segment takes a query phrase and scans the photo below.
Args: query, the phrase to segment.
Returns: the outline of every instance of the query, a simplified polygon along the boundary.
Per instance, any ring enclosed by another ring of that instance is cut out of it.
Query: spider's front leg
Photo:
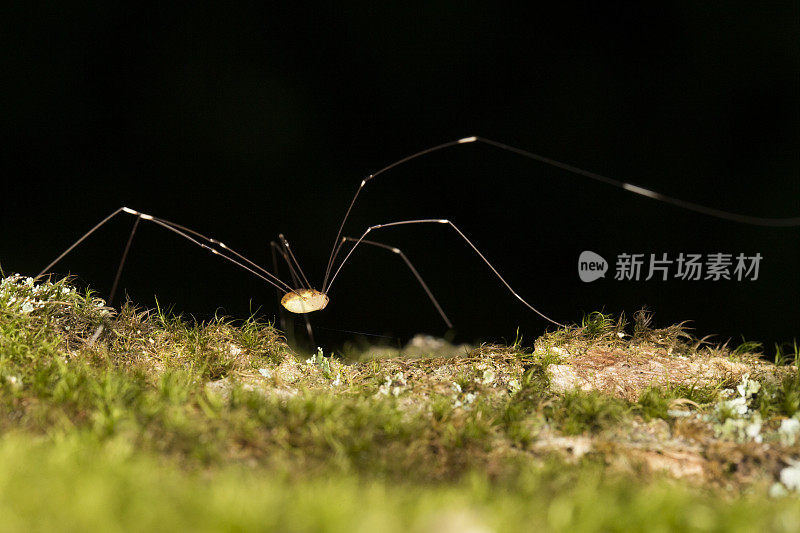
[[[273,286],[284,293],[292,291],[291,287],[271,272],[257,264],[220,241],[206,236],[192,229],[158,217],[140,212],[127,207],[120,207],[102,220],[85,233],[49,264],[36,277],[40,277],[46,273],[86,239],[120,213],[124,213],[135,216],[136,220],[125,248],[115,279],[109,301],[113,300],[114,294],[137,228],[140,221],[148,221],[164,228],[206,250],[247,271]]]

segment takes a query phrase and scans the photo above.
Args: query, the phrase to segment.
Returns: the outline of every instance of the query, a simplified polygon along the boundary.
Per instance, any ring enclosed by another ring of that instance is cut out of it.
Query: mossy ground
[[[369,351],[347,355],[297,357],[272,326],[253,319],[195,324],[156,310],[139,310],[128,304],[115,313],[90,293],[75,292],[64,280],[53,284],[9,276],[0,284],[0,530],[98,530],[469,531],[544,530],[563,531],[800,531],[800,499],[793,491],[792,463],[800,459],[800,438],[792,433],[791,419],[800,417],[800,376],[796,364],[772,365],[744,352],[709,346],[688,336],[680,326],[654,330],[647,314],[638,315],[630,332],[623,322],[593,313],[583,324],[544,335],[532,345],[453,347],[421,343],[411,355]]]

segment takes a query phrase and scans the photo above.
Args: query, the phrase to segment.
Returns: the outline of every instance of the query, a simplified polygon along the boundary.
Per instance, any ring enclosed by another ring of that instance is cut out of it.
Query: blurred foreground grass
[[[529,350],[518,344],[446,351],[442,346],[407,357],[381,357],[368,353],[346,359],[318,354],[305,361],[293,354],[272,326],[254,321],[192,324],[162,312],[123,307],[117,314],[90,293],[75,292],[64,280],[53,284],[11,276],[0,281],[0,531],[221,530],[326,531],[800,531],[800,499],[794,493],[792,461],[800,459],[800,439],[793,429],[800,407],[800,376],[795,366],[776,367],[722,347],[703,347],[677,327],[654,330],[643,316],[626,339],[623,323],[595,314],[581,325],[545,335]],[[585,379],[581,372],[591,366],[594,376],[615,366],[642,368],[660,357],[685,370],[682,378],[662,383],[652,377],[638,389],[619,391]]]
[[[623,476],[607,475],[600,464],[524,466],[510,479],[497,481],[475,471],[454,482],[431,484],[410,480],[390,482],[380,476],[361,476],[340,472],[323,476],[298,476],[277,470],[224,464],[209,470],[185,469],[152,453],[137,452],[121,438],[100,442],[90,434],[75,434],[45,440],[35,439],[28,435],[5,435],[0,443],[0,529],[7,531],[166,531],[181,530],[204,531],[464,531],[468,532],[501,531],[796,531],[800,525],[796,500],[772,501],[759,494],[726,499],[662,479],[645,482]]]

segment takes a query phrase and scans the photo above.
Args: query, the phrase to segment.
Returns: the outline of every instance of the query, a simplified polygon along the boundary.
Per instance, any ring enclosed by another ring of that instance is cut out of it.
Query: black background
[[[284,232],[308,275],[318,288],[339,221],[360,180],[373,171],[418,149],[471,135],[481,135],[681,198],[753,216],[800,216],[800,9],[797,2],[689,2],[647,6],[631,3],[567,3],[557,10],[532,4],[524,11],[483,2],[450,2],[400,7],[381,2],[344,2],[302,10],[271,3],[217,7],[135,4],[22,6],[5,14],[2,33],[2,185],[0,189],[0,264],[5,272],[36,273],[79,235],[122,204],[166,218],[219,238],[259,262],[269,264],[268,242]],[[557,321],[576,321],[591,310],[631,313],[646,304],[655,312],[658,326],[691,319],[698,335],[772,342],[798,338],[800,230],[749,227],[676,209],[483,146],[467,144],[430,155],[377,178],[364,190],[346,230],[354,236],[371,224],[414,218],[449,217],[471,238],[522,296]],[[253,309],[272,319],[278,311],[275,289],[153,225],[141,225],[122,284],[134,302],[152,307],[155,300],[202,319],[218,312],[243,319]],[[384,229],[373,238],[405,249],[456,324],[456,340],[512,340],[518,326],[529,341],[548,326],[509,294],[455,234],[442,225]],[[314,315],[319,344],[332,345],[359,332],[405,338],[417,331],[443,335],[445,326],[401,262],[385,250],[361,249],[334,285],[328,309]],[[612,275],[587,285],[577,279],[577,256],[588,248],[612,262],[618,253],[762,253],[761,277],[757,282],[614,281]],[[57,267],[106,294],[133,219],[121,215]]]

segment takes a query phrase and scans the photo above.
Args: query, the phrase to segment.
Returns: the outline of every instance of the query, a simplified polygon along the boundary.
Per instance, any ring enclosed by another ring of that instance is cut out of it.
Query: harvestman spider
[[[323,309],[328,305],[331,287],[342,268],[359,245],[366,244],[386,249],[400,256],[409,268],[448,327],[453,327],[451,322],[416,269],[401,250],[366,238],[372,231],[393,226],[420,224],[445,224],[452,228],[482,260],[506,288],[525,306],[547,321],[559,327],[564,325],[548,317],[531,305],[517,293],[466,235],[452,221],[445,219],[427,219],[405,220],[370,226],[357,238],[342,236],[344,226],[361,191],[372,179],[397,166],[424,155],[450,147],[477,142],[520,155],[583,177],[685,209],[722,219],[752,225],[771,227],[789,227],[800,226],[800,217],[784,218],[767,218],[736,214],[660,194],[654,191],[588,171],[521,149],[485,138],[473,136],[437,145],[400,159],[363,179],[350,203],[339,227],[329,258],[320,290],[314,289],[296,259],[288,242],[282,234],[278,236],[280,243],[271,242],[272,250],[280,255],[287,264],[294,286],[290,286],[275,274],[258,265],[223,243],[184,226],[122,206],[94,226],[41,271],[37,276],[42,276],[84,240],[118,214],[123,212],[136,217],[110,291],[109,304],[113,301],[127,256],[140,220],[150,221],[165,228],[262,279],[283,293],[281,303],[289,312],[304,314]],[[339,255],[346,243],[352,243],[344,258],[335,266]]]

